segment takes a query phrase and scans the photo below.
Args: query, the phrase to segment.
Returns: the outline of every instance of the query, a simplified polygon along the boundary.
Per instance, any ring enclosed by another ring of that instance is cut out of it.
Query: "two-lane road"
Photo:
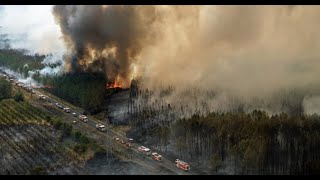
[[[48,105],[60,110],[65,116],[64,120],[68,123],[79,129],[84,133],[91,138],[95,139],[99,145],[102,145],[102,147],[110,148],[120,150],[131,160],[136,162],[146,167],[156,174],[158,172],[162,170],[166,170],[171,172],[174,174],[184,175],[195,174],[205,174],[197,169],[193,169],[193,167],[188,171],[186,172],[176,167],[174,159],[168,159],[162,155],[162,161],[157,161],[152,159],[152,157],[145,155],[138,151],[138,147],[142,144],[133,143],[133,147],[129,148],[114,139],[113,137],[117,137],[125,141],[127,141],[128,138],[116,131],[112,129],[109,124],[105,124],[106,128],[105,132],[98,131],[96,128],[96,124],[101,123],[93,117],[89,115],[88,119],[89,119],[87,123],[80,121],[78,117],[84,111],[81,108],[71,105],[63,100],[60,99],[51,94],[34,89],[35,94],[32,95],[37,98],[35,99],[33,98],[32,102],[40,104],[38,105],[44,109],[45,109],[44,104]],[[69,113],[64,112],[64,110],[59,108],[54,104],[58,103],[63,106],[70,108],[71,112]],[[38,99],[39,95],[46,95],[46,100],[42,100]],[[73,117],[72,113],[76,113],[77,117]],[[78,123],[73,123],[75,121]]]

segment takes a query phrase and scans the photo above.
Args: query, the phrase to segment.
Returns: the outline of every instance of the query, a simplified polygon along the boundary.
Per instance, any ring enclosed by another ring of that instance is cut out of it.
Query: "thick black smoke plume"
[[[135,57],[141,50],[148,33],[148,24],[152,21],[154,14],[154,7],[150,6],[143,6],[143,8],[139,6],[54,6],[53,13],[61,28],[64,40],[71,51],[66,60],[68,65],[69,71],[73,72],[84,71],[99,71],[105,72],[108,78],[112,80],[121,80],[124,86],[128,86],[130,80],[131,64],[135,61]]]

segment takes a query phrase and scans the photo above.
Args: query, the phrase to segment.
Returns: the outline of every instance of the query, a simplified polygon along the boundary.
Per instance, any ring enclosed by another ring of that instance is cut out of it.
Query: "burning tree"
[[[111,89],[122,88],[121,84],[116,80],[114,82],[110,82],[106,84],[106,87],[107,89]]]

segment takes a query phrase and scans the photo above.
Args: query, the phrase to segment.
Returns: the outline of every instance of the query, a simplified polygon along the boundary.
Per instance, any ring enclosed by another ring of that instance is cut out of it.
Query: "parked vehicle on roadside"
[[[38,95],[38,98],[42,100],[46,100],[46,97],[43,95]]]
[[[63,109],[63,106],[58,103],[55,103],[56,107],[61,108],[59,109]]]
[[[190,168],[189,164],[185,162],[178,159],[175,160],[176,166],[177,167],[185,171],[191,170],[190,169]]]
[[[98,123],[97,125],[96,123],[96,127],[99,131],[103,132],[107,130],[106,129],[105,125]]]
[[[79,118],[82,122],[87,123],[88,121],[88,120],[87,116],[83,115],[79,115]]]
[[[144,154],[148,156],[152,153],[151,152],[150,149],[143,146],[139,146],[141,147],[138,147],[138,151],[139,151]]]
[[[71,113],[70,108],[66,107],[62,109],[67,113],[70,113],[70,111]]]
[[[129,149],[130,148],[133,146],[131,143],[127,142],[126,145]]]
[[[121,145],[122,144],[126,144],[127,143],[123,140],[120,140]]]
[[[162,156],[159,154],[155,152],[153,152],[152,155],[152,159],[156,160],[157,161],[162,161]]]

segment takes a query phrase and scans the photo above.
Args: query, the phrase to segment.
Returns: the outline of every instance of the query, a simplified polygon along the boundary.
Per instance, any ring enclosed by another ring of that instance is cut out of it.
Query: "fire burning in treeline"
[[[142,48],[141,41],[147,33],[147,27],[140,23],[151,18],[140,10],[152,10],[154,7],[143,8],[139,6],[54,6],[53,13],[60,27],[63,34],[63,38],[70,51],[65,57],[66,69],[70,72],[102,72],[106,74],[107,79],[111,80],[116,79],[111,83],[106,87],[129,87],[132,74],[132,64],[136,62],[136,57],[140,52]]]
[[[311,94],[318,95],[320,87],[319,74],[320,61],[316,61],[320,56],[319,50],[320,44],[319,28],[320,6],[54,6],[53,13],[61,29],[64,41],[70,51],[66,54],[64,63],[68,72],[103,72],[111,83],[105,84],[106,88],[129,88],[132,78],[143,77],[141,87],[156,90],[168,85],[175,87],[175,93],[169,98],[172,103],[190,95],[184,94],[184,90],[196,87],[200,89],[218,91],[221,96],[213,102],[218,107],[230,101],[225,99],[236,97],[245,103],[257,98],[269,98],[282,91],[288,89],[304,88]],[[197,97],[202,97],[207,100],[201,92]],[[191,100],[183,103],[188,104]]]
[[[107,89],[111,89],[122,88],[121,84],[116,80],[114,82],[110,82],[106,84],[106,87]]]

